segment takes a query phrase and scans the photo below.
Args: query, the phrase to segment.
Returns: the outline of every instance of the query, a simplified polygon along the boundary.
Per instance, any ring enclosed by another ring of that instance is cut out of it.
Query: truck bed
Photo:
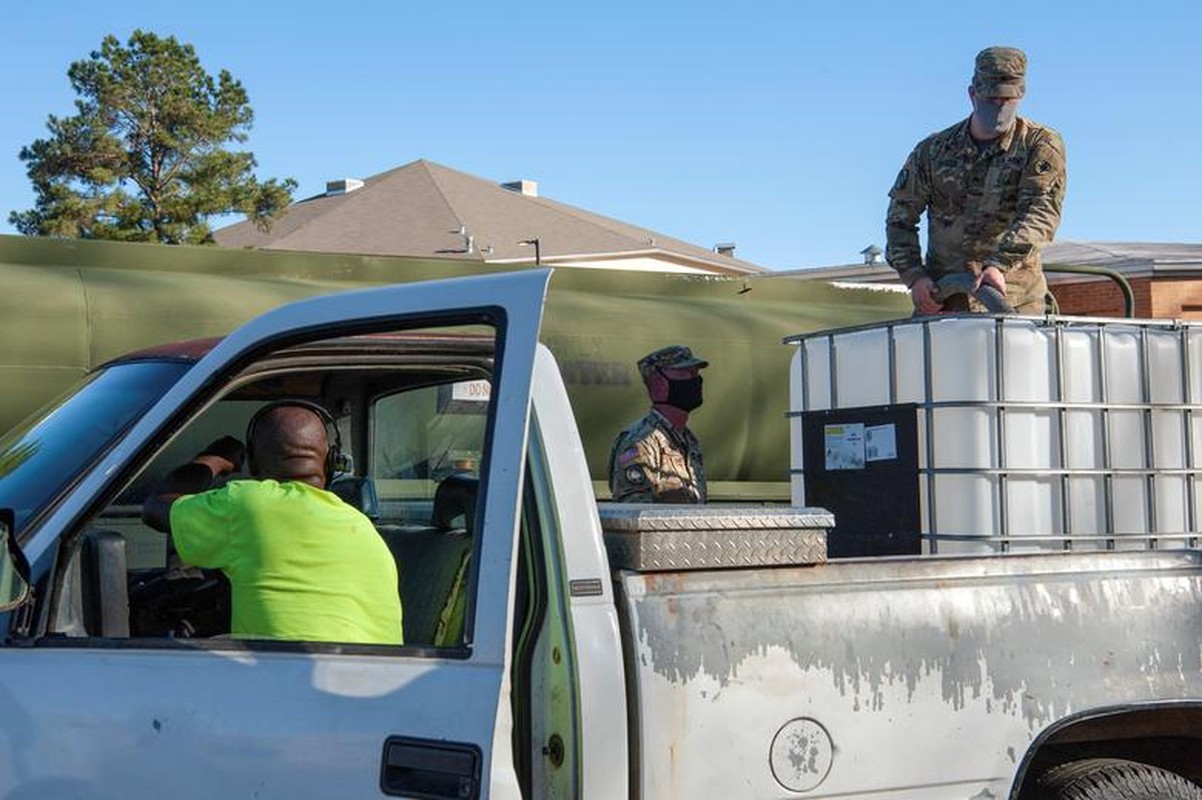
[[[805,797],[1005,798],[1028,745],[1047,727],[1068,715],[1095,708],[1202,696],[1202,556],[1196,550],[847,560],[813,566],[676,572],[616,571],[617,600],[627,646],[635,770],[633,780],[644,798],[720,796]]]

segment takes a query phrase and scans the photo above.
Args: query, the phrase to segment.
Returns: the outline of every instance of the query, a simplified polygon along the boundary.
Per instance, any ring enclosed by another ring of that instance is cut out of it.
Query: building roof
[[[1130,243],[1065,241],[1053,243],[1044,249],[1042,258],[1050,282],[1083,280],[1083,276],[1065,273],[1057,275],[1053,269],[1055,265],[1098,266],[1113,269],[1129,277],[1159,275],[1179,273],[1197,277],[1202,270],[1202,244],[1174,243]],[[891,284],[898,283],[897,273],[884,262],[852,264],[800,269],[776,273],[811,279],[857,283]]]
[[[1076,242],[1067,241],[1054,243],[1045,250],[1043,258],[1045,266],[1061,264],[1066,265],[1107,267],[1121,273],[1128,278],[1179,273],[1197,277],[1202,270],[1202,244],[1171,243]],[[1049,269],[1049,281],[1080,280],[1080,276],[1065,274],[1059,276]]]
[[[615,262],[652,259],[668,268],[739,274],[768,272],[764,267],[537,195],[530,181],[516,182],[516,190],[423,159],[359,181],[347,181],[343,186],[350,191],[332,191],[293,203],[266,233],[247,220],[214,232],[219,246],[368,255],[434,256],[498,263],[528,263],[534,260],[533,248],[518,243],[537,239],[543,263]]]

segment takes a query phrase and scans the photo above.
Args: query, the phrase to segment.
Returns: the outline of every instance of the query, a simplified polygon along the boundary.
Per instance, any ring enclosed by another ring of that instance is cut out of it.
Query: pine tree
[[[265,228],[290,202],[296,183],[292,179],[259,181],[252,173],[257,164],[252,153],[225,149],[228,144],[245,142],[254,117],[245,89],[223,69],[215,79],[204,70],[192,46],[136,29],[125,47],[111,34],[88,59],[72,63],[67,74],[77,95],[75,116],[61,118],[51,115],[47,124],[50,135],[23,148],[20,153],[37,196],[34,209],[10,214],[9,222],[26,235],[198,244],[212,242],[209,216],[241,212]]]

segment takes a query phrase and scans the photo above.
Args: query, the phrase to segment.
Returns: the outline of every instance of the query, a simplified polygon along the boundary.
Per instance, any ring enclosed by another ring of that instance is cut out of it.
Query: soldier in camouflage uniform
[[[638,367],[652,403],[649,413],[625,428],[616,439],[609,460],[609,483],[613,499],[619,502],[704,503],[708,497],[700,443],[687,426],[688,414],[702,404],[700,369],[708,366],[708,362],[695,357],[687,346],[673,345],[655,351],[639,360]]]
[[[1003,293],[1018,313],[1043,314],[1047,287],[1041,264],[1041,248],[1051,241],[1059,223],[1066,182],[1064,146],[1057,132],[1016,115],[1018,104],[1025,91],[1026,56],[1018,49],[992,46],[978,53],[969,96],[974,108],[969,118],[921,141],[910,154],[891,191],[887,220],[887,260],[910,290],[917,314],[984,309],[979,302],[959,294],[941,303],[934,282],[948,273],[968,271]],[[924,265],[917,226],[923,211],[927,212],[928,250]]]

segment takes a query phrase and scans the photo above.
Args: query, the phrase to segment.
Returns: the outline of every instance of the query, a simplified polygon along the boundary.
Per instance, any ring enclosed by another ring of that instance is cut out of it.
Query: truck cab
[[[536,339],[547,273],[445,283],[436,290],[410,287],[316,299],[268,315],[223,340],[194,341],[132,353],[102,366],[49,411],[10,432],[0,447],[0,504],[10,510],[6,536],[28,563],[9,557],[7,635],[0,660],[11,693],[4,723],[12,746],[0,753],[0,783],[17,796],[137,796],[167,785],[179,796],[379,797],[573,796],[587,779],[624,794],[625,767],[581,775],[580,698],[569,596],[546,596],[546,571],[562,571],[566,553],[549,549],[539,526],[556,524],[556,502],[531,474],[550,471],[547,452],[527,451],[532,378],[555,365]],[[229,585],[222,573],[181,564],[167,537],[141,522],[141,501],[162,476],[223,434],[242,438],[255,410],[278,399],[304,399],[330,410],[352,466],[328,487],[371,519],[397,562],[404,615],[404,646],[242,640],[229,636]],[[611,668],[613,747],[620,764],[624,756],[621,668]],[[589,640],[621,665],[612,601]],[[608,590],[598,547],[596,579],[581,596],[600,608]]]

